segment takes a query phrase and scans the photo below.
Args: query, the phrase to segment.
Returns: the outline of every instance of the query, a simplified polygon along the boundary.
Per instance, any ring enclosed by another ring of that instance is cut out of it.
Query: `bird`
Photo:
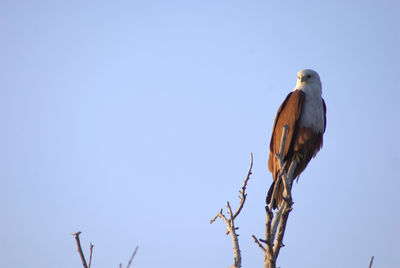
[[[268,169],[272,174],[273,182],[269,189],[266,200],[267,204],[271,203],[272,195],[276,182],[278,187],[275,199],[271,205],[274,210],[281,205],[283,198],[283,186],[282,182],[278,180],[280,165],[279,160],[276,155],[279,153],[284,125],[288,126],[286,139],[282,156],[283,162],[283,169],[287,172],[294,158],[298,162],[293,175],[293,180],[299,177],[313,157],[315,157],[323,145],[323,138],[326,128],[326,106],[325,101],[322,97],[322,86],[319,74],[315,71],[310,69],[306,69],[298,71],[296,85],[293,91],[289,93],[279,108],[274,121],[270,144],[270,149],[268,163]]]

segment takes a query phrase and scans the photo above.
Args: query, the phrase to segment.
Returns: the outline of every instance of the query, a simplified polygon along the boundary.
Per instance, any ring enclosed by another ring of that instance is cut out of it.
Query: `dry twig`
[[[139,247],[137,245],[133,253],[132,254],[130,259],[129,260],[128,265],[127,263],[127,268],[130,268],[130,266],[132,262],[132,261],[134,258],[137,252]]]
[[[230,234],[232,239],[234,255],[234,264],[230,267],[237,268],[241,268],[241,255],[239,245],[238,236],[239,236],[236,232],[239,228],[235,226],[234,221],[241,211],[244,205],[246,198],[247,194],[245,192],[248,181],[250,177],[253,164],[253,155],[251,152],[250,166],[242,187],[239,193],[240,193],[239,197],[240,203],[238,208],[234,214],[228,200],[227,205],[229,217],[229,220],[223,213],[223,209],[221,209],[219,213],[212,219],[210,220],[210,224],[214,222],[218,217],[222,219],[225,223],[227,228],[226,234]]]
[[[92,243],[90,243],[90,252],[89,261],[88,268],[91,268],[92,255],[93,251],[93,247],[94,247]]]
[[[374,260],[374,256],[372,256],[369,264],[369,268],[372,268],[373,260]]]
[[[260,243],[259,239],[256,238],[255,235],[252,235],[252,239],[253,238],[255,243],[265,252],[266,250],[264,246]]]
[[[78,250],[78,252],[81,258],[82,263],[84,268],[88,268],[86,260],[84,256],[84,254],[81,247],[79,235],[81,234],[80,230],[79,232],[77,232],[73,234],[72,234],[75,238],[77,244]]]
[[[82,263],[84,268],[90,268],[91,266],[92,257],[93,251],[93,247],[94,247],[92,243],[90,243],[90,249],[89,264],[88,266],[82,249],[79,236],[81,233],[80,231],[73,234],[72,234],[75,238],[77,244],[78,252],[81,258]],[[130,268],[132,262],[138,250],[138,246],[137,246],[131,256],[128,262],[127,267],[128,268]],[[120,263],[118,268],[122,268],[122,263]]]

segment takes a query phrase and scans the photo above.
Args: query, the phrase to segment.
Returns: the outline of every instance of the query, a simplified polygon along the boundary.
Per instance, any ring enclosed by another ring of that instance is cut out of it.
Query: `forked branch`
[[[75,238],[77,244],[78,252],[79,254],[84,268],[88,268],[88,266],[83,252],[82,249],[79,236],[81,233],[80,231],[73,234],[73,235]],[[92,251],[93,247],[91,244],[91,246],[90,255],[92,255]]]
[[[79,254],[84,268],[90,268],[91,266],[93,250],[93,246],[94,247],[92,243],[90,243],[90,251],[89,264],[87,264],[83,251],[81,245],[79,236],[81,233],[80,231],[73,234],[72,234],[75,238]],[[130,268],[132,262],[138,250],[138,246],[137,246],[134,251],[129,260],[128,265],[127,263],[127,268]],[[120,262],[119,267],[122,268],[122,264]]]
[[[93,247],[94,247],[92,243],[90,243],[90,252],[89,261],[88,268],[91,268],[92,257],[93,251]]]
[[[234,254],[234,264],[230,267],[235,268],[241,268],[241,254],[239,246],[238,236],[240,236],[235,232],[240,228],[236,227],[234,221],[241,211],[244,205],[246,198],[247,194],[245,192],[248,181],[252,173],[253,159],[253,155],[251,152],[250,166],[246,177],[243,183],[243,185],[239,193],[240,193],[239,197],[240,203],[238,208],[234,214],[228,200],[227,207],[228,211],[229,219],[225,216],[222,208],[220,211],[214,218],[210,220],[210,224],[214,222],[218,217],[222,219],[225,223],[227,228],[226,235],[230,234],[232,239],[233,248]]]
[[[264,261],[264,268],[275,268],[277,259],[279,254],[280,248],[284,246],[282,242],[284,235],[289,214],[291,212],[293,203],[291,193],[292,184],[294,172],[298,163],[294,157],[288,170],[286,172],[286,165],[288,164],[283,161],[283,153],[285,148],[288,126],[283,126],[281,143],[279,153],[275,155],[279,161],[279,168],[278,177],[274,187],[270,203],[272,205],[276,199],[277,189],[281,182],[283,185],[283,202],[279,209],[274,213],[271,208],[267,205],[265,209],[267,214],[265,234],[265,240],[261,239],[258,239],[253,235],[256,244],[260,247],[261,243],[265,243],[264,254],[265,254]]]

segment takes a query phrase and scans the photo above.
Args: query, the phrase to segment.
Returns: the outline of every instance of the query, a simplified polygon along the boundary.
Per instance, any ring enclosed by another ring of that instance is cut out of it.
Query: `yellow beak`
[[[307,79],[306,80],[307,77],[306,76],[302,76],[301,78],[301,82],[305,82]]]

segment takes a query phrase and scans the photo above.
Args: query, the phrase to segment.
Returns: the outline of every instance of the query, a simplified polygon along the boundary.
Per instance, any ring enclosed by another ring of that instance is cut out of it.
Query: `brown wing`
[[[270,146],[270,152],[268,164],[269,171],[272,173],[274,180],[276,179],[276,175],[279,170],[279,165],[277,160],[274,155],[279,152],[282,133],[283,128],[284,124],[289,126],[283,156],[284,162],[288,154],[289,150],[292,150],[292,141],[296,134],[296,127],[302,111],[302,106],[304,101],[305,95],[303,91],[299,90],[295,90],[288,95],[280,107],[276,116],[271,137]]]

